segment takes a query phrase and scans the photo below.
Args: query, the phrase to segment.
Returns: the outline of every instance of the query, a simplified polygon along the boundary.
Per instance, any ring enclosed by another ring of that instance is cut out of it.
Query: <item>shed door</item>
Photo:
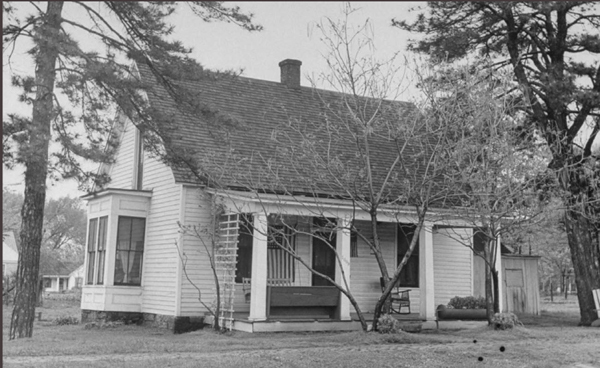
[[[329,244],[335,248],[336,244],[336,235],[334,231],[329,233],[316,233],[313,239],[312,266],[314,270],[326,275],[335,281],[335,251],[322,239],[327,239]],[[320,276],[313,274],[312,277],[312,286],[333,286],[330,282]]]

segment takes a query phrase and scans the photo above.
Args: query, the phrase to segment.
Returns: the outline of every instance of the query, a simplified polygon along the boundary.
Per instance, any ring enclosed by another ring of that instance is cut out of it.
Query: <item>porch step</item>
[[[327,315],[323,314],[324,315],[308,315],[296,316],[292,315],[272,316],[268,316],[268,321],[276,321],[295,322],[299,322],[322,321],[335,321]]]

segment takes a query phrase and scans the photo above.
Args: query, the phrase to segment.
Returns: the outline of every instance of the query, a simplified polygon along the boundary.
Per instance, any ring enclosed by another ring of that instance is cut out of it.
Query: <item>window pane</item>
[[[103,284],[104,270],[104,268],[105,252],[103,251],[99,252],[98,253],[98,269],[97,284]]]
[[[142,266],[143,252],[131,252],[129,260],[128,280],[127,283],[129,284],[133,284],[137,285],[141,284],[141,274]]]
[[[485,230],[481,231],[476,229],[473,237],[473,241],[474,251],[477,253],[483,253],[484,251],[485,245],[487,241],[487,237],[484,232]]]
[[[106,240],[107,224],[108,216],[107,218],[106,216],[99,219],[98,240],[98,244],[97,248],[99,251],[102,250],[106,249]]]
[[[88,251],[94,251],[96,248],[96,237],[97,231],[98,219],[93,219],[89,221],[88,242]]]
[[[117,235],[117,248],[115,260],[115,268],[114,285],[141,285],[142,264],[144,245],[145,223],[145,219],[141,218],[119,217],[119,227]]]
[[[117,284],[121,284],[125,283],[126,270],[127,270],[128,257],[129,251],[117,251],[116,254],[115,264],[115,268],[114,283]]]
[[[419,261],[419,257],[415,255],[411,255],[411,256],[401,272],[401,274],[399,286],[410,287],[419,287],[419,267],[418,269]]]
[[[93,284],[94,279],[95,259],[95,252],[97,245],[97,239],[98,219],[92,219],[89,221],[88,238],[88,243],[87,247],[88,251],[87,280],[87,284]]]
[[[119,217],[118,229],[117,240],[117,250],[127,250],[130,248],[131,240],[132,218],[124,217]]]
[[[130,250],[143,251],[144,249],[144,241],[145,223],[145,219],[136,218],[132,220],[131,241]]]
[[[402,253],[404,255],[408,250],[416,229],[416,225],[408,225],[400,224],[398,232],[398,254]],[[414,249],[412,254],[419,254],[419,248],[417,243]]]
[[[94,267],[95,261],[95,252],[90,252],[88,255],[88,267],[87,280],[87,284],[93,284]]]

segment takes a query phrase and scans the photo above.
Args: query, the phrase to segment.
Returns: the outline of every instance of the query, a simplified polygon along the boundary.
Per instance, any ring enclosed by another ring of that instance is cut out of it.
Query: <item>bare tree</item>
[[[317,118],[304,118],[290,115],[284,126],[274,129],[271,135],[277,149],[271,157],[254,151],[246,159],[233,153],[229,161],[236,170],[220,168],[219,172],[245,171],[236,162],[255,168],[253,174],[239,174],[235,185],[252,192],[263,191],[279,194],[298,203],[306,203],[306,198],[334,198],[350,203],[354,213],[343,226],[330,220],[329,225],[333,229],[350,231],[367,244],[375,258],[385,285],[384,291],[374,307],[374,329],[390,294],[399,281],[405,266],[418,243],[418,235],[423,229],[430,208],[443,208],[453,201],[451,188],[447,184],[441,146],[445,141],[447,127],[424,118],[414,104],[394,101],[400,95],[403,85],[403,68],[398,66],[395,56],[386,61],[378,61],[369,56],[374,41],[368,23],[353,29],[348,20],[354,11],[348,4],[344,10],[344,19],[338,22],[330,19],[319,25],[324,43],[329,51],[325,56],[329,68],[314,84],[324,84],[333,92],[315,89],[313,93],[323,115]],[[392,270],[388,270],[380,239],[378,222],[383,218],[394,222],[409,221],[415,225],[412,240],[402,260]],[[316,201],[310,201],[313,217],[331,218],[331,210]],[[356,225],[358,212],[367,214],[370,236],[364,235]],[[361,311],[344,288],[339,289],[350,298],[359,316]],[[283,173],[293,172],[294,181],[289,181]]]
[[[445,132],[444,143],[440,146],[444,151],[446,168],[445,175],[461,205],[455,208],[453,215],[441,221],[450,223],[459,220],[475,230],[466,236],[461,232],[455,231],[453,237],[472,249],[476,255],[482,257],[486,265],[486,294],[488,321],[499,311],[499,285],[497,262],[500,252],[500,240],[502,235],[522,227],[524,223],[530,222],[541,212],[536,187],[544,173],[546,158],[537,151],[539,144],[535,138],[524,138],[517,127],[522,116],[517,113],[519,101],[509,93],[512,89],[511,80],[501,73],[490,73],[490,69],[480,64],[457,66],[442,62],[429,66],[434,68],[434,74],[420,73],[422,89],[430,103],[428,117],[434,119],[438,125],[450,128]],[[477,239],[483,249],[476,249]]]

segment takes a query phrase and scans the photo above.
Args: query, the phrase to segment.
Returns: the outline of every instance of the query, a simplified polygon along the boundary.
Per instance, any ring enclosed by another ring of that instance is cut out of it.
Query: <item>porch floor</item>
[[[351,320],[343,321],[327,318],[320,316],[272,316],[268,319],[264,321],[252,321],[248,319],[250,313],[246,312],[236,312],[233,314],[234,320],[233,330],[249,332],[288,332],[311,331],[357,331],[362,329],[356,313],[351,313]],[[415,330],[420,330],[425,322],[421,318],[419,314],[415,313],[409,314],[394,314],[395,318],[408,329]],[[367,323],[371,325],[373,318],[373,313],[365,313],[364,316]],[[435,322],[431,322],[434,329],[435,327]]]

